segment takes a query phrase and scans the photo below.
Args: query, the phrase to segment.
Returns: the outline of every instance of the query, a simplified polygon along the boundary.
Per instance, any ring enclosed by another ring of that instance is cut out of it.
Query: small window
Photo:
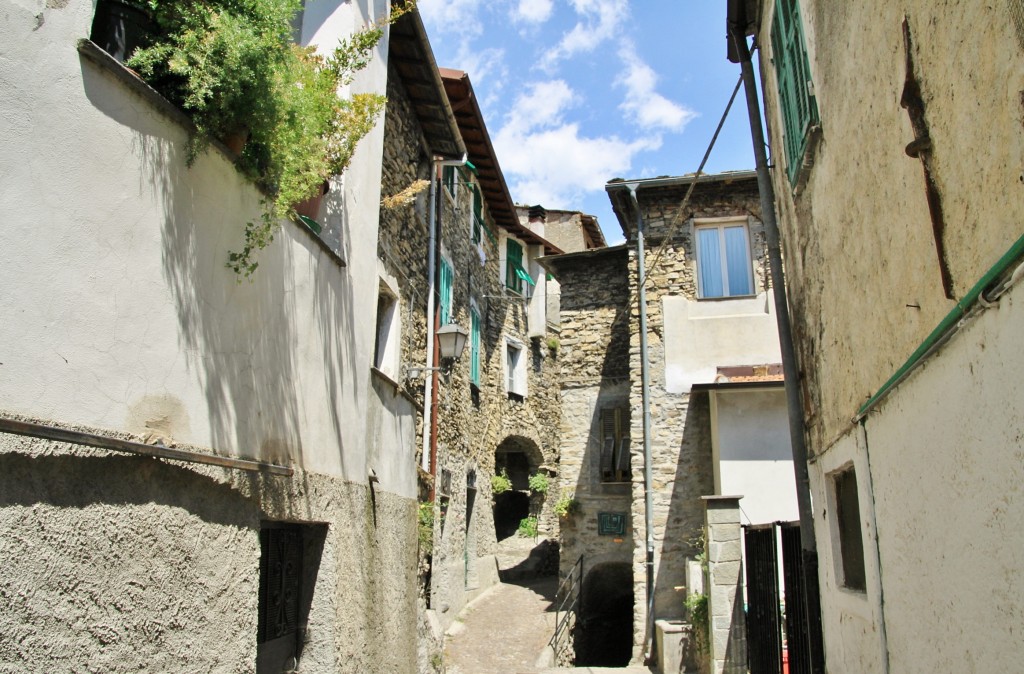
[[[454,272],[452,264],[447,258],[441,256],[441,262],[439,272],[439,316],[441,326],[446,325],[452,322],[453,290],[453,282]]]
[[[699,224],[695,226],[696,251],[698,284],[698,295],[702,298],[714,298],[748,296],[754,295],[752,265],[748,229],[745,221],[729,221],[716,224]]]
[[[444,166],[442,169],[442,181],[445,189],[453,199],[456,197],[458,181],[458,174],[455,166]]]
[[[855,470],[852,466],[833,476],[836,516],[841,560],[842,584],[846,588],[863,592],[866,588],[865,567],[857,481]]]
[[[506,341],[506,388],[510,398],[525,398],[527,391],[526,359],[522,344]]]
[[[820,122],[811,82],[809,61],[806,51],[798,0],[776,0],[772,28],[772,54],[777,80],[779,106],[783,123],[787,174],[791,184],[796,185],[813,127]]]
[[[605,482],[625,482],[631,480],[629,424],[628,408],[606,408],[601,410],[600,461],[601,480]]]
[[[474,186],[472,191],[473,195],[473,206],[471,216],[471,238],[473,243],[480,244],[482,240],[484,226],[483,221],[483,201],[480,192],[479,186]]]
[[[505,285],[510,290],[518,294],[523,294],[525,284],[532,287],[535,283],[523,266],[523,248],[520,243],[512,239],[508,239],[506,249]]]
[[[398,370],[400,335],[400,316],[398,299],[388,286],[381,282],[378,298],[376,321],[376,337],[374,359],[374,365],[377,369],[391,377],[396,377]]]
[[[470,319],[471,327],[470,346],[471,350],[470,373],[471,383],[479,388],[480,382],[480,370],[481,320],[479,311],[474,303],[470,309]]]

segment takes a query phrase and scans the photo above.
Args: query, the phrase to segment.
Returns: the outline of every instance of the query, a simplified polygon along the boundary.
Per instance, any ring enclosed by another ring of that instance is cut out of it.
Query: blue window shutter
[[[747,237],[746,226],[732,226],[723,228],[725,249],[726,265],[727,294],[730,296],[751,295],[753,291],[750,266],[749,247]]]

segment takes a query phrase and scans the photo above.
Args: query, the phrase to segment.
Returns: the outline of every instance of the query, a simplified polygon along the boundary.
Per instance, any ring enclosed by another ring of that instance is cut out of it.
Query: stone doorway
[[[542,463],[542,455],[537,445],[533,440],[520,436],[509,436],[498,445],[495,454],[495,475],[506,473],[512,484],[512,489],[493,496],[493,515],[496,539],[501,541],[515,534],[522,520],[527,517],[538,514],[542,503],[543,495],[531,495],[529,487],[529,476],[538,472]]]
[[[574,636],[575,666],[623,667],[628,665],[632,656],[633,636],[633,615],[634,603],[632,567],[627,562],[614,562],[595,565],[584,577],[581,608]]]

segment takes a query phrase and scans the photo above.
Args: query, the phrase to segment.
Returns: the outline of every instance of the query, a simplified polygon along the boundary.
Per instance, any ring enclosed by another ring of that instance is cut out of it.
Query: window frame
[[[393,379],[397,377],[400,365],[401,337],[401,307],[398,292],[387,279],[381,277],[379,282],[377,306],[375,320],[375,337],[373,361],[373,368]],[[382,313],[382,300],[386,301]]]
[[[835,571],[838,584],[846,590],[863,594],[867,589],[867,568],[864,545],[864,534],[860,504],[859,485],[855,466],[851,463],[828,475],[830,499],[834,515],[832,519],[833,531],[833,548],[835,560]]]
[[[441,182],[443,187],[443,191],[457,204],[458,187],[460,177],[456,166],[448,165],[443,165],[441,173]]]
[[[745,217],[729,217],[697,219],[692,221],[691,231],[698,299],[715,300],[724,300],[755,297],[757,293],[753,265],[754,260],[752,244],[751,229],[749,218]],[[742,227],[745,240],[745,254],[744,267],[748,292],[740,293],[732,293],[729,284],[729,276],[728,255],[725,240],[725,229],[735,227]],[[718,274],[722,283],[723,295],[709,295],[704,283],[701,257],[700,232],[714,229],[719,232],[719,259]]]
[[[624,405],[601,407],[598,418],[599,429],[598,440],[598,471],[601,483],[627,483],[632,481],[632,472],[630,448],[629,407]]]
[[[816,103],[800,9],[798,0],[775,0],[771,27],[771,53],[776,80],[778,106],[783,128],[783,144],[786,161],[786,173],[791,185],[797,185],[814,129],[820,125],[820,119]]]
[[[440,327],[454,322],[454,284],[455,276],[453,263],[447,256],[442,254],[438,268],[438,311]]]
[[[482,329],[481,314],[475,301],[470,301],[470,380],[471,384],[479,388],[481,381],[481,364],[480,360],[481,352],[481,335]]]
[[[527,358],[525,344],[512,338],[506,337],[504,352],[504,375],[506,391],[510,398],[526,399],[528,392],[526,365]],[[513,352],[516,356],[514,363],[512,359]]]

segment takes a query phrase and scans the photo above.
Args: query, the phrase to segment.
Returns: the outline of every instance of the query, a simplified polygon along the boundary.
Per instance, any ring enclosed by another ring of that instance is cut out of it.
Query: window
[[[471,356],[470,367],[470,379],[472,384],[479,387],[480,383],[480,367],[481,323],[479,310],[475,304],[472,304],[470,308],[471,336],[470,337]]]
[[[519,294],[523,294],[524,288],[524,282],[530,286],[536,285],[523,266],[523,249],[521,244],[512,239],[508,239],[506,249],[506,262],[505,275],[506,287],[510,290]]]
[[[754,295],[751,255],[746,221],[731,220],[713,224],[695,224],[695,232],[698,286],[698,296],[702,298],[714,298]]]
[[[473,243],[480,244],[482,240],[482,232],[484,227],[482,209],[482,197],[478,186],[473,185],[473,207],[471,216],[471,235]]]
[[[441,257],[441,261],[439,273],[439,311],[440,325],[446,325],[452,322],[453,286],[453,279],[454,273],[452,264],[446,257]]]
[[[630,480],[630,448],[628,408],[603,408],[601,412],[600,422],[601,426],[600,464],[601,478],[603,482],[624,482]]]
[[[456,195],[458,180],[457,170],[455,166],[443,166],[442,171],[442,180],[444,187],[451,197],[454,199]]]
[[[776,0],[772,28],[772,52],[779,92],[779,103],[784,129],[784,142],[788,177],[792,185],[796,184],[812,128],[818,125],[819,119],[810,76],[810,68],[802,28],[798,0]]]
[[[526,360],[523,345],[516,342],[506,341],[506,388],[510,398],[525,398],[527,391]]]
[[[393,378],[397,375],[399,363],[400,335],[400,315],[398,297],[382,280],[378,296],[376,322],[376,337],[374,357],[374,367]]]
[[[856,474],[852,466],[833,476],[836,525],[838,531],[841,565],[840,569],[842,573],[841,583],[846,588],[863,592],[866,588],[864,555]]]
[[[262,522],[259,534],[260,545],[258,601],[256,674],[276,674],[280,672],[297,670],[308,622],[315,582],[327,533],[326,524],[295,524],[275,522]]]

